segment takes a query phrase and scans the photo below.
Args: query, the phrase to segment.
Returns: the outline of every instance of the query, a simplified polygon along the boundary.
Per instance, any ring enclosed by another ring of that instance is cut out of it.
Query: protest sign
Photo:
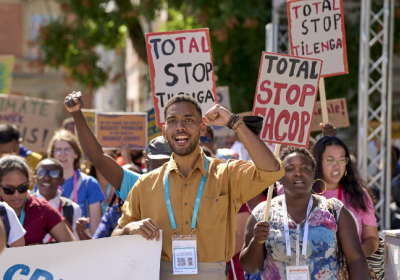
[[[321,73],[321,77],[326,77],[338,75],[347,74],[348,70],[343,7],[342,0],[294,0],[287,2],[291,54],[296,56],[321,59],[323,60],[323,65]]]
[[[164,107],[167,101],[174,96],[187,94],[197,100],[200,104],[202,109],[203,117],[210,108],[217,103],[217,96],[214,75],[210,41],[208,29],[195,29],[191,30],[153,33],[146,33],[146,40],[147,54],[148,56],[152,89],[157,125],[160,126],[165,122],[164,117]]]
[[[307,147],[310,134],[314,107],[316,101],[318,84],[322,65],[322,61],[318,59],[310,59],[278,54],[274,53],[263,52],[257,85],[253,108],[253,115],[264,117],[263,127],[260,133],[260,138],[266,142]]]
[[[29,149],[36,152],[45,151],[52,136],[56,119],[56,113],[57,101],[50,100],[46,100],[10,95],[0,94],[0,123],[16,124],[23,140],[22,144]]]
[[[83,115],[85,119],[88,126],[92,132],[94,135],[95,133],[95,128],[96,110],[94,109],[81,109]]]
[[[162,128],[157,126],[155,113],[155,109],[153,108],[147,111],[146,111],[148,115],[148,140],[149,142],[155,138],[162,135]]]
[[[44,279],[85,280],[89,279],[104,280],[117,279],[121,280],[136,279],[146,279],[155,280],[159,279],[162,239],[160,235],[160,241],[152,240],[147,240],[139,235],[120,236],[119,237],[98,239],[83,241],[32,246],[6,249],[0,257],[0,274],[4,280],[20,279],[33,280]]]
[[[15,59],[15,57],[11,55],[0,55],[0,93],[7,94],[10,92],[12,80],[12,75]]]
[[[113,149],[118,148],[125,142],[133,149],[146,149],[147,145],[147,113],[96,113],[96,137],[103,148]]]
[[[231,112],[231,106],[229,92],[229,87],[225,86],[226,87],[217,87],[217,98],[218,104],[227,109]],[[224,126],[213,126],[214,130],[214,137],[223,137],[227,136],[229,130],[228,127]]]
[[[334,127],[339,128],[349,127],[350,126],[349,122],[349,118],[347,109],[346,100],[344,97],[339,99],[333,99],[327,101],[327,107],[329,119],[329,123],[333,125]],[[322,121],[321,102],[316,102],[314,110],[314,116],[311,131],[322,131],[319,125]]]

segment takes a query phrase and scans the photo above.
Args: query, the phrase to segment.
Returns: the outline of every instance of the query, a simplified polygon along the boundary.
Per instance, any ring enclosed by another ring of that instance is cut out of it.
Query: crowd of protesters
[[[131,151],[127,143],[121,143],[121,150],[105,152],[89,128],[81,111],[83,103],[78,93],[72,93],[65,99],[65,105],[72,117],[64,121],[63,128],[55,132],[44,156],[24,148],[17,127],[7,124],[0,124],[0,254],[5,245],[10,248],[58,242],[67,242],[133,234],[138,234],[147,239],[159,239],[159,229],[163,229],[160,279],[286,279],[287,268],[293,266],[306,266],[311,279],[340,279],[342,272],[340,254],[344,254],[350,279],[382,279],[382,265],[373,258],[381,249],[374,209],[375,197],[359,174],[347,146],[336,136],[336,130],[330,125],[322,126],[323,136],[317,141],[311,141],[309,148],[283,147],[278,158],[271,151],[246,124],[242,118],[217,105],[207,112],[206,121],[202,121],[201,107],[194,99],[184,96],[173,97],[165,105],[165,124],[162,135],[150,141],[145,151]],[[171,238],[174,234],[190,235],[195,232],[197,238],[198,275],[174,275],[171,263],[173,258]],[[235,134],[227,137],[225,147],[217,150],[212,126],[228,126]],[[392,188],[400,194],[400,168],[397,164],[393,174]],[[269,218],[265,220],[266,197],[269,191],[273,192]],[[393,213],[400,213],[398,199],[394,198]],[[400,156],[394,149],[395,163]],[[167,188],[171,199],[166,203]],[[192,219],[197,208],[198,212],[197,219]],[[202,195],[197,196],[203,182]]]

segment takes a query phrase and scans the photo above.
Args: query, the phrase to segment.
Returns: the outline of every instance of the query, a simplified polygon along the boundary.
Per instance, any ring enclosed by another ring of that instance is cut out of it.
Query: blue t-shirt
[[[104,201],[105,197],[97,180],[93,176],[86,175],[81,184],[78,191],[78,204],[82,210],[82,217],[88,217],[87,208],[87,203],[90,205],[99,202]],[[63,196],[69,198],[73,190],[73,181],[74,175],[72,177],[66,180],[62,186]],[[75,170],[79,173],[77,179],[79,182],[79,177],[81,174],[80,170]]]
[[[124,173],[123,180],[120,189],[120,191],[116,190],[115,191],[118,196],[124,201],[126,201],[127,198],[130,191],[140,177],[140,175],[136,173],[126,169],[123,169]]]
[[[117,227],[119,218],[123,215],[118,210],[118,205],[116,204],[117,205],[112,205],[109,210],[109,211],[105,212],[97,229],[94,235],[93,234],[93,239],[97,239],[101,238],[110,237],[114,229]]]

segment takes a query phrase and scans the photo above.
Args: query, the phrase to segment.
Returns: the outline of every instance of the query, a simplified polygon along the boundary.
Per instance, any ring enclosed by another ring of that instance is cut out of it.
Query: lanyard
[[[22,210],[20,216],[20,224],[23,226],[25,218],[25,206],[27,201],[27,197],[24,202]]]
[[[291,256],[291,249],[289,233],[288,219],[288,215],[287,211],[286,202],[285,196],[284,196],[282,201],[284,220],[284,226],[285,236],[286,246],[287,256]],[[304,229],[303,244],[302,253],[305,257],[306,255],[307,246],[308,234],[309,225],[308,221],[308,217],[312,208],[313,204],[313,196],[311,195],[307,210],[305,225]],[[299,263],[299,248],[300,224],[299,224],[296,231],[297,235],[296,248],[296,264],[298,267]]]
[[[342,188],[340,184],[338,187],[338,200],[341,201],[342,201]]]
[[[194,230],[196,225],[199,208],[202,195],[204,188],[208,170],[208,166],[209,162],[208,158],[205,155],[205,162],[204,167],[206,172],[206,176],[202,175],[201,181],[200,184],[198,191],[192,219],[191,228],[191,234]],[[169,172],[168,172],[164,183],[165,185],[165,196],[168,212],[172,228],[176,235],[177,235],[177,229],[176,222],[174,216],[170,199],[169,184]],[[170,162],[167,168],[167,171],[169,168]]]
[[[74,202],[78,204],[78,200],[77,187],[77,172],[78,171],[74,170],[73,186],[74,200]]]
[[[106,195],[106,197],[102,203],[103,214],[104,213],[105,213],[107,208],[109,205],[109,201],[106,200],[109,200],[110,193],[111,189],[111,185],[112,184],[108,183]]]

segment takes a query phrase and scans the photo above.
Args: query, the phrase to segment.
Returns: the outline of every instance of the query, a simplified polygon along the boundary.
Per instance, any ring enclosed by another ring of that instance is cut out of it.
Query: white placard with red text
[[[195,29],[191,30],[169,32],[149,33],[146,34],[146,45],[149,64],[153,96],[157,125],[160,126],[165,122],[164,117],[164,106],[169,99],[180,94],[185,94],[190,96],[197,100],[201,105],[203,116],[213,105],[217,103],[217,93],[216,91],[211,48],[208,29]]]
[[[348,68],[346,44],[343,5],[342,0],[295,0],[287,2],[287,6],[289,27],[291,54],[296,56],[321,59],[323,60],[323,65],[321,73],[321,77],[326,77],[340,75],[348,73]]]
[[[259,136],[262,140],[266,142],[307,147],[310,134],[314,108],[316,100],[321,69],[322,65],[322,61],[318,59],[311,59],[273,53],[263,52],[262,56],[252,114],[255,116],[260,116],[264,117],[263,127]]]

